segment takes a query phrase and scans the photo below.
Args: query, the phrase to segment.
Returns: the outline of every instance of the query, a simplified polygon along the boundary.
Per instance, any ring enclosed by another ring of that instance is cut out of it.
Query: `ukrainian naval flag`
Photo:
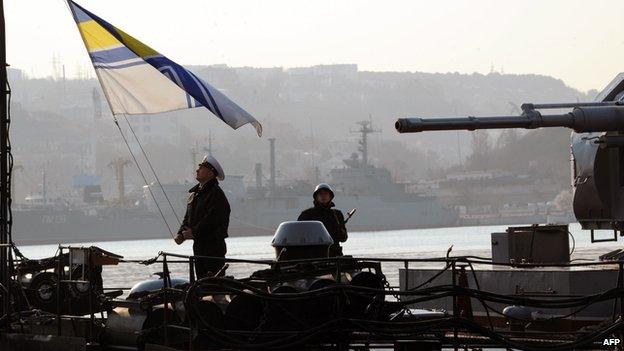
[[[77,25],[113,114],[149,114],[204,106],[234,129],[251,122],[260,137],[262,132],[262,125],[247,112],[215,88],[200,79],[194,74],[123,31],[115,27],[72,1],[67,0]]]

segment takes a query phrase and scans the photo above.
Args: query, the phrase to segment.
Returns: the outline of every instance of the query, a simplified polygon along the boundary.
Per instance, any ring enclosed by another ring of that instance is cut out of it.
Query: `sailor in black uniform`
[[[329,257],[343,256],[342,249],[339,243],[346,241],[348,237],[344,217],[341,211],[337,209],[332,209],[335,205],[332,201],[334,197],[334,192],[328,184],[324,183],[320,183],[315,189],[313,194],[314,206],[303,211],[298,218],[299,221],[312,220],[321,221],[331,236],[335,243],[329,247]]]
[[[190,195],[185,216],[181,226],[175,238],[175,242],[179,245],[187,239],[193,239],[193,251],[195,256],[206,256],[224,258],[227,251],[225,240],[228,236],[228,231],[230,211],[230,205],[224,193],[217,183],[223,180],[225,175],[221,166],[214,157],[206,155],[196,171],[196,179],[199,183],[189,190]],[[224,274],[222,270],[224,262],[219,260],[199,259],[194,262],[197,278],[215,275],[221,271],[220,275]]]

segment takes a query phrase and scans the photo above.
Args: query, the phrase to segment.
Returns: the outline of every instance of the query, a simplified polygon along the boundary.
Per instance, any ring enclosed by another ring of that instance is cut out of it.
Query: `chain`
[[[392,296],[398,301],[400,300],[399,295],[398,296],[395,292],[397,291],[393,288],[392,288],[390,284],[386,278],[385,274],[381,274],[382,278],[382,282],[387,291],[393,292]]]

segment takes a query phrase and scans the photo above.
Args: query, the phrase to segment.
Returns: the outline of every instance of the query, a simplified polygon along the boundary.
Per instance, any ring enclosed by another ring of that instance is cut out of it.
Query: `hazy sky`
[[[617,72],[624,71],[624,1],[523,0],[519,1],[483,0],[449,1],[443,0],[413,1],[318,0],[314,1],[234,0],[223,1],[201,0],[79,0],[79,4],[181,64],[211,64],[224,63],[231,66],[288,67],[338,63],[358,63],[360,70],[487,73],[493,68],[506,73],[532,73],[550,75],[564,80],[568,85],[583,90],[603,88]],[[5,0],[8,60],[11,65],[37,77],[53,75],[53,56],[57,55],[65,66],[69,77],[75,76],[79,67],[93,69],[64,0]]]

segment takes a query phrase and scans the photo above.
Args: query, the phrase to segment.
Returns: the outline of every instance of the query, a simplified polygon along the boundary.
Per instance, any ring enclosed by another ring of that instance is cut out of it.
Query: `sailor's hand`
[[[179,245],[182,244],[185,240],[184,236],[182,234],[178,234],[174,237],[174,241]]]
[[[183,238],[186,239],[192,239],[194,238],[192,229],[189,228],[182,231]]]

